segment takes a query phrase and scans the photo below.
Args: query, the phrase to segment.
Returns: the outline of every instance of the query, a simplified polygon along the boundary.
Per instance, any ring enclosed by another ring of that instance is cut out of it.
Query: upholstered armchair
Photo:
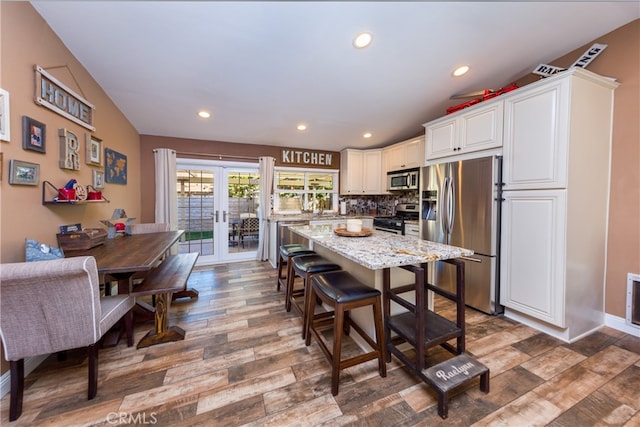
[[[132,310],[136,299],[129,295],[121,295],[101,297],[96,262],[93,257],[75,257],[55,260],[5,264],[0,265],[0,336],[2,340],[5,358],[10,362],[11,390],[10,403],[10,422],[21,416],[24,387],[24,358],[86,347],[88,352],[89,377],[88,382],[88,399],[92,399],[97,393],[98,370],[97,366],[98,352],[96,345],[107,331],[124,317],[127,335],[127,346],[133,345],[132,322]]]

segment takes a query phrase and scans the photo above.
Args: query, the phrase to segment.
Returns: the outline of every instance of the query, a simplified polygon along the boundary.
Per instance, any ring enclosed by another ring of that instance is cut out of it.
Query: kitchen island
[[[458,259],[474,254],[471,250],[424,240],[411,236],[404,236],[372,230],[371,235],[363,237],[346,237],[337,235],[331,225],[291,226],[292,231],[307,239],[315,252],[340,266],[362,282],[383,292],[385,331],[389,361],[391,352],[420,375],[424,367],[424,350],[432,346],[441,345],[454,353],[464,352],[464,263]],[[435,287],[427,282],[427,266],[437,261],[451,262],[455,267],[458,281],[456,295]],[[433,291],[455,302],[457,310],[455,322],[445,319],[431,311],[432,306],[427,300],[425,291]],[[371,336],[375,336],[370,311],[361,308],[351,311],[351,318]],[[418,357],[415,363],[409,360],[395,345],[398,341],[411,343],[416,349]],[[455,348],[446,342],[453,339],[458,340]],[[357,343],[364,347],[363,342]]]

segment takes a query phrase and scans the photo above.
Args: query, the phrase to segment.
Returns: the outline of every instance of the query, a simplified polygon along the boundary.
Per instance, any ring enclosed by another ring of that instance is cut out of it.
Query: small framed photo
[[[105,180],[105,176],[103,171],[99,170],[93,170],[93,185],[94,189],[104,189]]]
[[[5,141],[10,141],[10,110],[9,93],[5,90],[0,88],[0,140]]]
[[[23,149],[36,151],[42,153],[46,153],[46,125],[31,118],[23,115],[22,127],[23,125]]]
[[[86,164],[97,166],[102,166],[103,162],[102,159],[102,140],[94,136],[89,133],[85,133],[85,142],[86,146],[85,159]]]
[[[38,164],[15,160],[10,160],[9,184],[26,185],[31,185],[33,186],[38,185],[39,181],[40,165]]]

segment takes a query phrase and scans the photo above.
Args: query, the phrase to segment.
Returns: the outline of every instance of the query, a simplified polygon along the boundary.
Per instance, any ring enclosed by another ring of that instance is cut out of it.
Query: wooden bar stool
[[[285,245],[281,245],[279,249],[279,256],[277,264],[278,269],[277,286],[277,290],[280,291],[282,285],[286,290],[287,276],[283,276],[283,269],[288,275],[289,265],[289,258],[294,255],[315,254],[315,252],[302,244],[289,244]]]
[[[287,280],[285,308],[289,312],[293,306],[301,317],[303,321],[303,325],[301,333],[304,340],[306,334],[306,318],[305,314],[308,308],[312,306],[307,297],[307,289],[309,285],[309,279],[316,274],[331,271],[340,270],[341,266],[331,262],[325,258],[314,253],[315,254],[297,255],[290,256],[289,261],[289,268]],[[296,277],[302,278],[303,282],[303,287],[296,290],[294,286]],[[299,304],[296,298],[303,296],[303,303]]]
[[[362,283],[346,271],[341,270],[312,275],[309,293],[309,300],[313,301],[317,296],[323,303],[333,308],[333,352],[330,352],[319,330],[322,326],[326,326],[326,319],[320,319],[312,309],[307,310],[306,333],[305,345],[309,345],[313,334],[332,367],[332,393],[335,397],[338,393],[340,370],[377,358],[380,377],[386,377],[386,364],[384,358],[385,349],[382,316],[381,292]],[[353,328],[371,347],[373,351],[355,356],[341,361],[341,353],[342,339],[345,326]],[[376,339],[375,341],[358,325],[348,316],[348,312],[353,309],[372,305]]]

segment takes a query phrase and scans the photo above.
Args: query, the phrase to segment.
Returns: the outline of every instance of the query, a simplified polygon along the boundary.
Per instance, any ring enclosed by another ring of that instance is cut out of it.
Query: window
[[[336,211],[338,204],[338,170],[304,169],[276,168],[275,172],[274,193],[274,212],[281,213]]]

